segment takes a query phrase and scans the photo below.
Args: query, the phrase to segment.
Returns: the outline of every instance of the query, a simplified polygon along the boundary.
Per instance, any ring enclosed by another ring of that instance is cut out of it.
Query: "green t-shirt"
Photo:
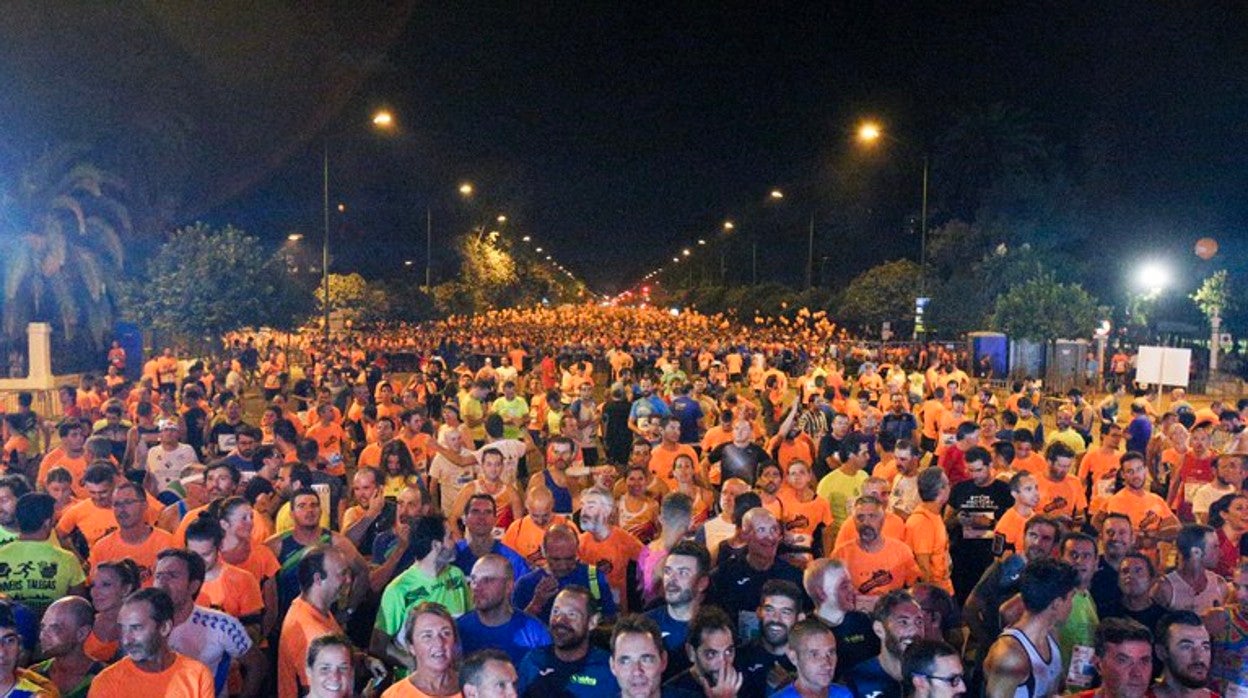
[[[867,472],[860,470],[852,476],[846,474],[839,468],[824,476],[817,485],[817,495],[828,501],[834,521],[832,526],[834,537],[840,527],[847,519],[850,506],[861,493],[862,484],[868,479]]]
[[[1085,590],[1079,590],[1074,593],[1070,612],[1065,622],[1057,627],[1057,639],[1063,655],[1063,678],[1069,672],[1073,650],[1077,646],[1094,647],[1095,633],[1099,620],[1095,604],[1089,592]]]
[[[527,416],[529,410],[528,405],[524,398],[518,395],[513,400],[508,400],[504,397],[499,397],[493,402],[491,411],[498,414],[505,419],[513,419]],[[504,424],[504,438],[516,439],[520,438],[522,428],[511,424]]]
[[[394,638],[400,631],[409,610],[420,602],[428,601],[440,604],[454,617],[458,617],[472,608],[466,579],[461,570],[453,565],[448,565],[435,579],[428,576],[418,567],[412,566],[389,583],[383,592],[375,627]]]
[[[0,590],[15,600],[25,604],[40,615],[54,601],[66,595],[69,589],[84,584],[86,577],[81,564],[73,554],[42,541],[30,541],[16,540],[0,547]]]

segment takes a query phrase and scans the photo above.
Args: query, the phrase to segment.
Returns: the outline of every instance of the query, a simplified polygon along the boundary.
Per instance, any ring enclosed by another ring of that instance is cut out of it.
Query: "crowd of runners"
[[[30,394],[3,418],[4,468],[0,489],[0,696],[440,696],[640,697],[1161,696],[1248,695],[1247,401],[1193,405],[1180,391],[1160,405],[1125,395],[1043,394],[1035,383],[977,383],[966,355],[942,345],[866,346],[848,336],[822,313],[803,309],[780,319],[714,317],[655,308],[569,307],[504,311],[337,337],[231,335],[219,357],[191,358],[166,349],[136,366],[114,345],[105,371],[60,390],[57,414],[36,414]]]

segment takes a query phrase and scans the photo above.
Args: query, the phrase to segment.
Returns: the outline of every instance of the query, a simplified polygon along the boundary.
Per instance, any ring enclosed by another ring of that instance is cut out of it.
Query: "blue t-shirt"
[[[700,404],[694,399],[686,395],[681,395],[674,399],[671,406],[672,413],[678,420],[680,424],[680,443],[687,444],[697,444],[700,440],[700,421],[704,415]]]
[[[528,563],[516,551],[496,540],[491,549],[492,553],[500,555],[508,560],[513,568],[513,578],[517,580],[529,571]],[[456,545],[456,554],[453,564],[461,570],[465,576],[471,575],[472,568],[477,560],[466,540],[460,540]]]
[[[509,655],[513,664],[518,666],[526,654],[533,649],[549,646],[552,642],[552,638],[544,625],[535,618],[521,611],[515,611],[508,622],[496,627],[488,626],[482,623],[476,611],[472,611],[462,616],[456,621],[459,631],[464,656],[481,649],[492,648],[501,649]]]
[[[663,604],[644,613],[648,617],[656,622],[660,629],[665,649],[668,656],[668,663],[664,673],[664,677],[672,677],[686,670],[691,665],[684,647],[688,628],[688,622],[676,620],[670,616],[667,606]]]
[[[885,672],[877,655],[861,662],[849,671],[846,683],[854,695],[873,698],[899,698],[903,695],[901,683],[893,678]]]
[[[1126,447],[1128,451],[1134,451],[1140,453],[1145,453],[1152,434],[1152,424],[1147,415],[1142,414],[1133,418],[1128,425],[1126,430],[1127,440]]]
[[[549,574],[543,567],[531,571],[516,582],[512,595],[513,606],[519,610],[524,610],[533,599],[537,584]],[[600,605],[602,616],[606,618],[613,618],[617,613],[617,606],[603,570],[596,568],[597,586],[598,593],[596,597]],[[589,565],[580,562],[571,573],[557,580],[559,589],[572,585],[578,585],[594,591],[594,586],[589,583]],[[545,621],[549,619],[554,597],[552,596],[540,611],[539,620]]]
[[[619,686],[609,667],[610,656],[606,651],[591,646],[585,658],[577,662],[564,662],[556,657],[551,646],[530,651],[517,667],[519,682],[519,693],[526,698],[606,698],[619,694]]]
[[[653,395],[641,397],[632,404],[630,411],[630,417],[635,421],[639,422],[644,419],[665,417],[671,414],[669,407],[661,398]]]
[[[379,565],[384,564],[391,551],[397,546],[398,540],[397,535],[392,531],[386,531],[377,535],[374,541],[372,553],[373,563]],[[396,576],[408,568],[416,561],[415,548],[409,545],[404,551],[395,570]]]
[[[853,695],[846,687],[835,684],[833,684],[828,687],[827,698],[853,698]],[[802,698],[792,683],[773,694],[770,698]]]

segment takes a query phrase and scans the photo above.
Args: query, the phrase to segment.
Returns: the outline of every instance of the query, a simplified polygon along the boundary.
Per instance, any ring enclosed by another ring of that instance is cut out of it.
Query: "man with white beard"
[[[580,527],[583,532],[579,535],[578,558],[584,562],[594,566],[605,574],[613,596],[621,612],[628,612],[627,584],[629,563],[638,559],[643,547],[642,543],[634,536],[611,522],[615,507],[615,501],[610,491],[599,487],[593,487],[582,493]]]

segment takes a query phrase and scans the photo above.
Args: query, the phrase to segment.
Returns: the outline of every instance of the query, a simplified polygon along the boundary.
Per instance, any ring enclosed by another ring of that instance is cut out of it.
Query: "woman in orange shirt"
[[[102,561],[93,572],[90,594],[95,613],[93,627],[84,644],[84,651],[96,661],[111,662],[119,657],[121,629],[118,624],[118,613],[125,598],[140,587],[140,571],[138,565],[127,558],[119,561]]]
[[[826,556],[831,546],[833,517],[827,500],[817,496],[811,485],[811,473],[809,465],[802,461],[793,461],[790,465],[783,485],[777,495],[783,506],[783,515],[781,521],[784,531],[783,544],[792,550],[787,556],[788,562],[803,569],[813,558]],[[821,540],[815,537],[822,532]]]
[[[693,503],[691,528],[697,528],[710,517],[711,509],[715,499],[714,493],[707,488],[701,486],[697,481],[696,467],[692,458],[686,455],[682,454],[674,458],[672,474],[676,484],[676,491],[682,492],[690,497]]]
[[[402,645],[411,656],[415,668],[407,678],[393,685],[382,693],[382,698],[411,698],[460,697],[457,665],[459,641],[458,632],[454,620],[444,607],[436,603],[426,601],[418,604],[409,611],[399,636]]]

